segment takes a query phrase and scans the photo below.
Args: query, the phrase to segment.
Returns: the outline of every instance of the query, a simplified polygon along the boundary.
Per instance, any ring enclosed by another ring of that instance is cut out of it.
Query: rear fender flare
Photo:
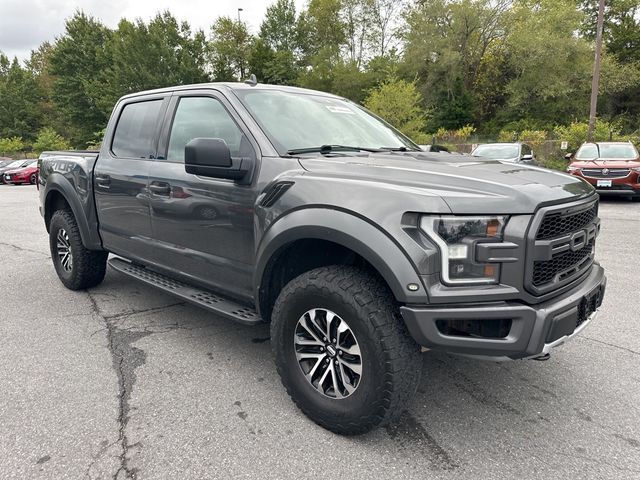
[[[46,181],[45,192],[43,198],[45,199],[43,208],[47,209],[52,193],[56,192],[62,196],[70,207],[78,225],[83,244],[87,249],[94,250],[102,250],[102,244],[98,232],[96,223],[91,227],[84,208],[78,196],[78,194],[69,180],[59,173],[51,173]],[[54,212],[43,211],[46,220],[51,220],[46,217]],[[94,202],[90,201],[91,209]],[[49,226],[47,221],[47,231]]]

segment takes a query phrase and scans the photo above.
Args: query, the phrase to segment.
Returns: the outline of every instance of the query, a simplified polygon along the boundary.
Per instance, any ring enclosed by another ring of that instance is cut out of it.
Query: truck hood
[[[374,181],[381,189],[407,187],[408,194],[418,191],[423,195],[438,196],[448,205],[452,212],[465,214],[480,213],[528,214],[534,212],[539,206],[576,200],[593,194],[593,187],[579,178],[567,174],[538,167],[481,159],[462,155],[445,155],[425,152],[395,152],[389,153],[319,155],[299,158],[301,166],[311,174],[356,181]],[[376,197],[376,192],[372,190],[372,202]]]

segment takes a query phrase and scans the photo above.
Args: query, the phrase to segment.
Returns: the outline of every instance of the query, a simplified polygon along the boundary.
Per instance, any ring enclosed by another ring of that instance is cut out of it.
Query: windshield
[[[633,145],[629,143],[623,143],[621,144],[586,144],[582,145],[576,154],[575,158],[578,160],[587,160],[602,159],[600,160],[617,159],[632,160],[638,158],[638,153]]]
[[[326,145],[339,145],[375,149],[381,148],[419,150],[411,141],[399,132],[363,109],[352,103],[340,99],[318,95],[288,92],[277,90],[241,90],[235,92],[281,154],[294,150],[319,147]]]
[[[519,145],[509,145],[487,144],[485,145],[480,145],[472,152],[472,156],[485,158],[499,160],[503,160],[517,158],[519,155]]]
[[[20,166],[23,164],[23,160],[17,160],[19,161],[14,161],[8,164],[7,167],[8,168],[15,168]]]

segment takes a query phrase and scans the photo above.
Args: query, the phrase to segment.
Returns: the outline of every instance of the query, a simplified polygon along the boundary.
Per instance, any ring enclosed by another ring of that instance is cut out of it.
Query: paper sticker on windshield
[[[330,105],[326,105],[326,107],[330,112],[335,113],[356,114],[352,110],[347,107],[341,106]]]

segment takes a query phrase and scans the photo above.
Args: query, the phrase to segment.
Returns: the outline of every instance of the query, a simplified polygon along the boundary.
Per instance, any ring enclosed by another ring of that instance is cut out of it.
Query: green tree
[[[510,29],[505,44],[514,74],[506,86],[509,97],[505,120],[514,120],[528,116],[538,119],[539,124],[554,122],[566,123],[573,118],[584,117],[588,112],[593,56],[589,43],[573,34],[581,24],[582,14],[575,6],[575,0],[517,0],[509,14]]]
[[[21,137],[12,137],[8,138],[0,138],[0,155],[13,155],[19,152],[24,151],[25,145]]]
[[[61,136],[53,129],[49,127],[45,127],[39,131],[36,139],[32,146],[33,151],[38,154],[43,151],[58,150],[66,150],[70,148],[69,142]]]
[[[378,87],[372,90],[364,103],[365,107],[380,116],[416,142],[426,142],[426,137],[424,130],[426,123],[426,115],[421,106],[422,98],[414,82],[410,82],[391,76]]]
[[[78,10],[65,24],[65,34],[58,38],[49,60],[49,73],[55,77],[52,93],[54,104],[64,122],[56,127],[62,129],[75,145],[84,146],[94,133],[106,125],[112,105],[107,106],[103,100],[105,93],[104,73],[110,67],[112,60],[105,45],[113,33],[97,20]]]
[[[263,21],[260,26],[259,36],[264,42],[269,47],[275,51],[288,51],[296,54],[300,48],[300,42],[299,33],[297,29],[297,18],[294,0],[278,0],[268,7]]]
[[[511,2],[506,0],[434,0],[427,2],[419,2],[406,16],[407,28],[403,37],[405,41],[404,61],[401,71],[409,78],[417,74],[420,80],[419,85],[427,107],[433,110],[432,129],[442,126],[450,130],[474,122],[474,88],[480,72],[484,56],[493,44],[502,40],[505,32],[504,15]]]
[[[279,0],[267,8],[266,15],[260,27],[259,36],[254,40],[251,50],[249,61],[250,73],[255,74],[260,81],[275,84],[295,84],[298,75],[301,50],[301,44],[298,29],[298,19],[295,8],[295,3],[291,0]]]
[[[10,63],[5,55],[0,55],[0,137],[21,137],[27,140],[33,140],[35,131],[41,126],[42,118],[41,102],[43,94],[32,73],[28,70],[22,67],[16,57]]]
[[[341,18],[342,4],[340,0],[310,0],[306,10],[302,12],[298,20],[298,29],[303,40],[302,46],[303,60],[305,67],[301,73],[298,82],[301,86],[326,91],[332,91],[334,79],[333,74],[333,67],[341,61],[340,53],[346,41],[345,25]]]
[[[205,70],[205,58],[206,40],[203,31],[192,32],[187,22],[179,23],[168,11],[156,15],[147,25],[140,18],[134,23],[124,19],[119,22],[118,29],[110,36],[107,46],[112,62],[107,68],[103,76],[108,94],[101,99],[102,108],[111,108],[116,100],[122,95],[138,91],[182,84],[200,83],[208,80]]]
[[[209,64],[216,81],[233,81],[244,80],[248,74],[248,68],[253,46],[253,38],[249,32],[246,23],[234,20],[229,17],[219,17],[211,28],[211,35],[208,53]]]

